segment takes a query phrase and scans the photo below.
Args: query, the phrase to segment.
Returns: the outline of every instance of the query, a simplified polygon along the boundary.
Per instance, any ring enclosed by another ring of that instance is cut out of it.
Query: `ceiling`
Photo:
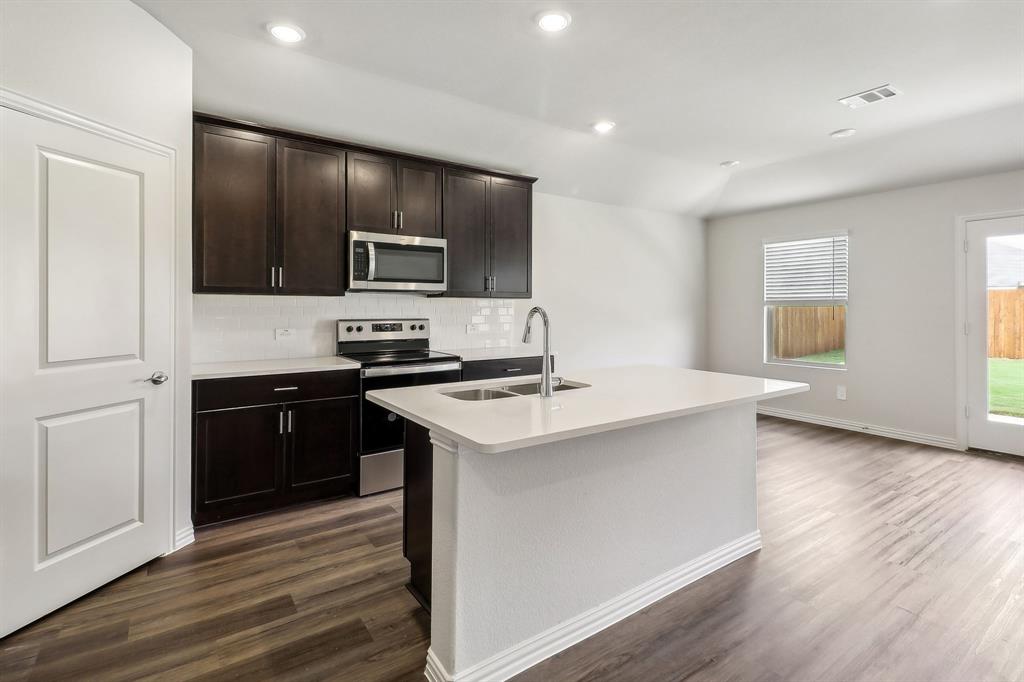
[[[877,2],[865,1],[771,2],[595,2],[329,1],[137,0],[194,49],[196,109],[539,175],[539,190],[605,202],[704,215],[717,215],[1024,166],[1024,2]],[[889,82],[906,94],[856,111],[835,100]],[[572,13],[572,25],[563,34],[543,34],[532,20],[538,11],[555,8]],[[303,27],[308,39],[295,46],[281,46],[264,30],[268,21],[287,21]],[[599,137],[588,126],[604,117],[619,123],[611,135]],[[836,141],[827,133],[846,126],[858,129],[857,136]],[[717,165],[731,158],[743,163],[729,172]]]

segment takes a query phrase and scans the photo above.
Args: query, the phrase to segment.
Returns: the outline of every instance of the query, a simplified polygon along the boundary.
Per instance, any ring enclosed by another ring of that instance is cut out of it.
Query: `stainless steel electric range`
[[[430,322],[426,319],[360,319],[337,321],[337,354],[361,364],[359,447],[358,456],[359,494],[364,495],[401,487],[403,482],[405,420],[394,413],[367,400],[366,392],[371,390],[461,381],[461,360],[459,356],[432,350],[429,346]]]

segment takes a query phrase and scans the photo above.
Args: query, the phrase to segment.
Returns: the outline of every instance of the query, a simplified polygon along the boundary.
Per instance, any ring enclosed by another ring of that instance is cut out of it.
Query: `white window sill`
[[[788,362],[776,360],[770,361],[763,361],[763,365],[770,366],[777,366],[816,369],[843,372],[847,371],[846,364],[841,366],[821,363],[812,363]]]

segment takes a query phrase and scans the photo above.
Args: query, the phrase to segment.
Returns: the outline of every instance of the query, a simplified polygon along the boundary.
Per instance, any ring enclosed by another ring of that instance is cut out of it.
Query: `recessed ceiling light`
[[[571,17],[568,13],[557,11],[543,12],[536,17],[537,24],[544,32],[559,32],[565,30],[571,24]]]
[[[610,132],[616,126],[615,122],[604,120],[606,121],[598,121],[592,125],[592,129],[596,132],[600,134],[606,134]]]
[[[302,41],[306,36],[305,32],[297,26],[285,24],[272,24],[267,25],[268,31],[277,39],[286,43],[296,43]]]
[[[732,168],[738,166],[741,162],[737,160],[731,160],[727,161],[722,161],[719,165],[724,168]]]
[[[834,138],[844,138],[852,136],[857,133],[856,129],[848,128],[836,130],[830,133],[830,136]]]

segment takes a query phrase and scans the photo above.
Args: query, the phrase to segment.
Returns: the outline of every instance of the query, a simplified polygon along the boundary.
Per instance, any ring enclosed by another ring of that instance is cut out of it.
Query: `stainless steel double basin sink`
[[[465,401],[482,401],[540,394],[540,382],[493,387],[478,388],[447,392],[442,392],[442,395]],[[562,380],[552,388],[556,392],[591,387],[585,383],[566,380]]]

